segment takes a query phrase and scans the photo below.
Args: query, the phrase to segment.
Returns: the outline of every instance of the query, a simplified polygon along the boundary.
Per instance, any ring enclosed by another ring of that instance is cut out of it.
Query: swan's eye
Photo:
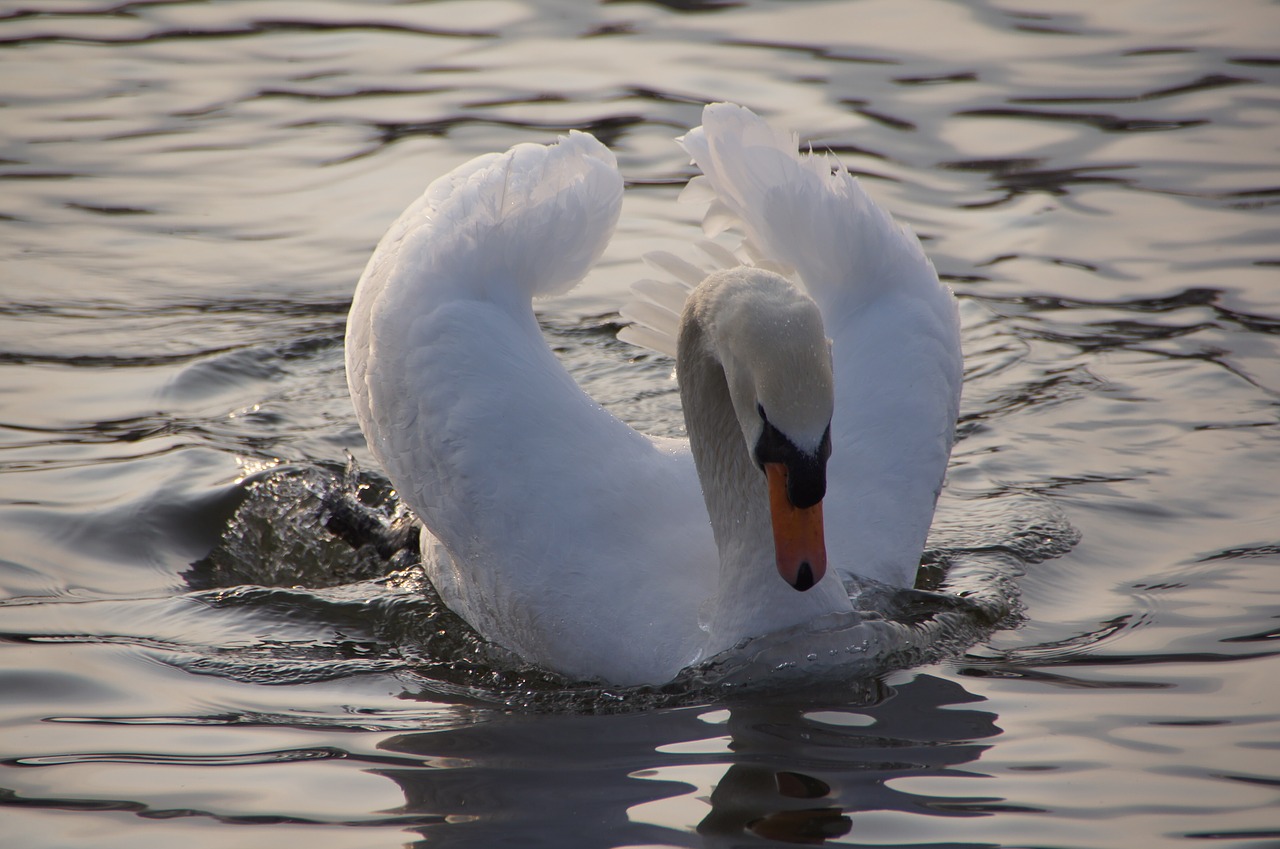
[[[768,417],[761,403],[757,403],[757,411],[761,419],[764,423],[768,424]]]
[[[794,452],[789,440],[769,422],[761,407],[760,411],[763,422],[763,428],[754,448],[753,457],[758,468],[762,471],[765,463],[776,462],[782,462]]]
[[[763,408],[757,407],[764,421],[764,428],[754,448],[753,457],[758,468],[763,469],[765,464],[778,463],[787,467],[787,496],[792,505],[801,508],[808,507],[822,500],[825,494],[826,484],[825,468],[831,452],[830,425],[826,429],[816,452],[810,453],[800,450],[792,441],[765,418]]]

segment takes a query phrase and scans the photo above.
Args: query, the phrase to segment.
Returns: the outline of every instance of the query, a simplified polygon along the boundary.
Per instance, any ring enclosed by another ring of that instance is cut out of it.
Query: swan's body
[[[641,435],[584,395],[546,347],[531,308],[531,297],[562,292],[582,278],[602,252],[619,215],[622,185],[612,154],[589,135],[574,133],[552,146],[523,145],[473,161],[438,179],[380,242],[356,291],[347,330],[347,381],[372,452],[402,496],[435,537],[423,546],[427,570],[442,598],[480,633],[525,659],[569,675],[623,683],[658,682],[747,638],[851,609],[838,576],[858,575],[901,586],[912,584],[949,453],[961,384],[956,307],[912,235],[897,227],[844,172],[832,174],[824,158],[798,157],[793,140],[738,107],[717,103],[683,142],[716,194],[715,210],[744,228],[750,250],[791,275],[805,292],[763,268],[723,269],[695,289],[682,308],[669,285],[635,311],[651,318],[631,335],[670,350],[674,331],[682,337],[678,361],[688,432],[698,444]],[[826,553],[833,575],[800,593],[780,578],[769,519],[772,505],[757,450],[763,427],[773,429],[810,474],[828,425],[832,450],[825,477]],[[768,320],[775,308],[799,318]]]

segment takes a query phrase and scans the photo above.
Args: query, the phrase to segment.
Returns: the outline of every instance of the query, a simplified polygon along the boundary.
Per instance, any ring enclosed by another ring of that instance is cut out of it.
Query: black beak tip
[[[802,563],[797,571],[795,580],[792,586],[797,590],[803,592],[813,587],[816,583],[811,565],[807,561]]]

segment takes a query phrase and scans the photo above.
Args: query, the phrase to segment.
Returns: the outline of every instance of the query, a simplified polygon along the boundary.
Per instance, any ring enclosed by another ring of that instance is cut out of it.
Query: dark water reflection
[[[466,728],[389,738],[381,748],[422,759],[426,764],[465,764],[453,768],[380,769],[404,790],[407,812],[441,815],[443,821],[421,829],[429,845],[495,845],[511,834],[520,834],[525,845],[561,845],[570,833],[576,846],[640,844],[733,846],[749,836],[808,845],[849,834],[852,812],[888,811],[927,816],[971,816],[996,810],[1001,800],[983,797],[942,800],[895,789],[890,782],[898,778],[960,775],[955,769],[981,758],[987,739],[1000,733],[993,714],[970,707],[977,699],[952,681],[920,675],[893,689],[869,683],[862,702],[732,705],[720,709],[690,708],[611,717],[504,715]],[[669,810],[699,814],[694,835],[657,824],[672,820]],[[667,741],[655,751],[647,746],[651,740]]]
[[[0,10],[0,683],[0,843],[24,846],[486,845],[1271,846],[1280,841],[1276,661],[1280,602],[1280,232],[1275,225],[1280,18],[1267,2],[1066,3],[1048,10],[940,0],[659,3],[476,0],[420,3],[31,3]],[[967,369],[959,437],[922,576],[927,588],[949,580],[1012,605],[1007,624],[971,646],[898,658],[910,668],[842,682],[839,690],[750,696],[692,687],[674,696],[583,689],[505,665],[409,580],[384,581],[382,560],[340,547],[317,518],[328,480],[341,480],[348,452],[370,467],[343,385],[341,338],[352,286],[377,236],[428,180],[473,155],[586,127],[613,146],[630,185],[617,240],[583,288],[539,307],[549,341],[577,379],[605,404],[644,430],[678,434],[681,420],[669,362],[616,342],[616,310],[648,249],[684,250],[699,211],[674,203],[690,167],[671,142],[712,98],[741,100],[839,156],[877,198],[914,227],[960,299]]]

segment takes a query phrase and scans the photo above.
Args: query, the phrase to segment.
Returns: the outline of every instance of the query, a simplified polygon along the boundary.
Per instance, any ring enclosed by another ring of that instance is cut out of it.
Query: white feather
[[[958,316],[953,295],[940,281],[915,236],[874,202],[849,172],[826,155],[800,154],[795,137],[773,128],[744,107],[719,102],[705,107],[703,124],[679,140],[703,174],[691,179],[680,199],[711,203],[702,226],[710,237],[732,229],[741,236],[741,261],[795,278],[819,304],[832,343],[838,394],[826,511],[839,518],[827,526],[834,567],[904,586],[912,583],[951,448],[962,379]],[[628,340],[664,351],[675,347],[659,326],[627,335]],[[719,244],[703,240],[701,246],[713,246],[718,264],[739,259]],[[659,266],[677,269],[682,284],[688,271],[667,261]]]
[[[665,681],[708,650],[777,626],[772,604],[755,599],[760,621],[733,620],[746,631],[707,635],[699,611],[725,592],[702,489],[686,442],[643,437],[584,394],[547,348],[532,312],[531,298],[562,292],[582,278],[603,251],[619,215],[623,184],[610,151],[587,134],[573,133],[551,146],[523,145],[473,160],[439,179],[393,224],[371,258],[354,297],[347,332],[348,384],[369,447],[404,499],[439,542],[423,547],[429,574],[445,602],[482,634],[527,659],[569,675],[626,683]],[[961,380],[956,306],[915,241],[826,158],[798,155],[794,140],[740,107],[715,103],[682,142],[704,174],[685,194],[714,195],[705,224],[709,232],[732,225],[746,238],[741,253],[760,266],[791,272],[818,304],[832,345],[835,408],[826,500],[828,558],[833,569],[900,585],[912,582],[951,444]],[[642,283],[625,313],[638,321],[619,335],[673,356],[682,306],[701,275],[740,263],[736,253],[710,242],[701,247],[708,264],[660,255],[655,263],[677,279]],[[773,376],[769,385],[786,390],[790,384]]]

